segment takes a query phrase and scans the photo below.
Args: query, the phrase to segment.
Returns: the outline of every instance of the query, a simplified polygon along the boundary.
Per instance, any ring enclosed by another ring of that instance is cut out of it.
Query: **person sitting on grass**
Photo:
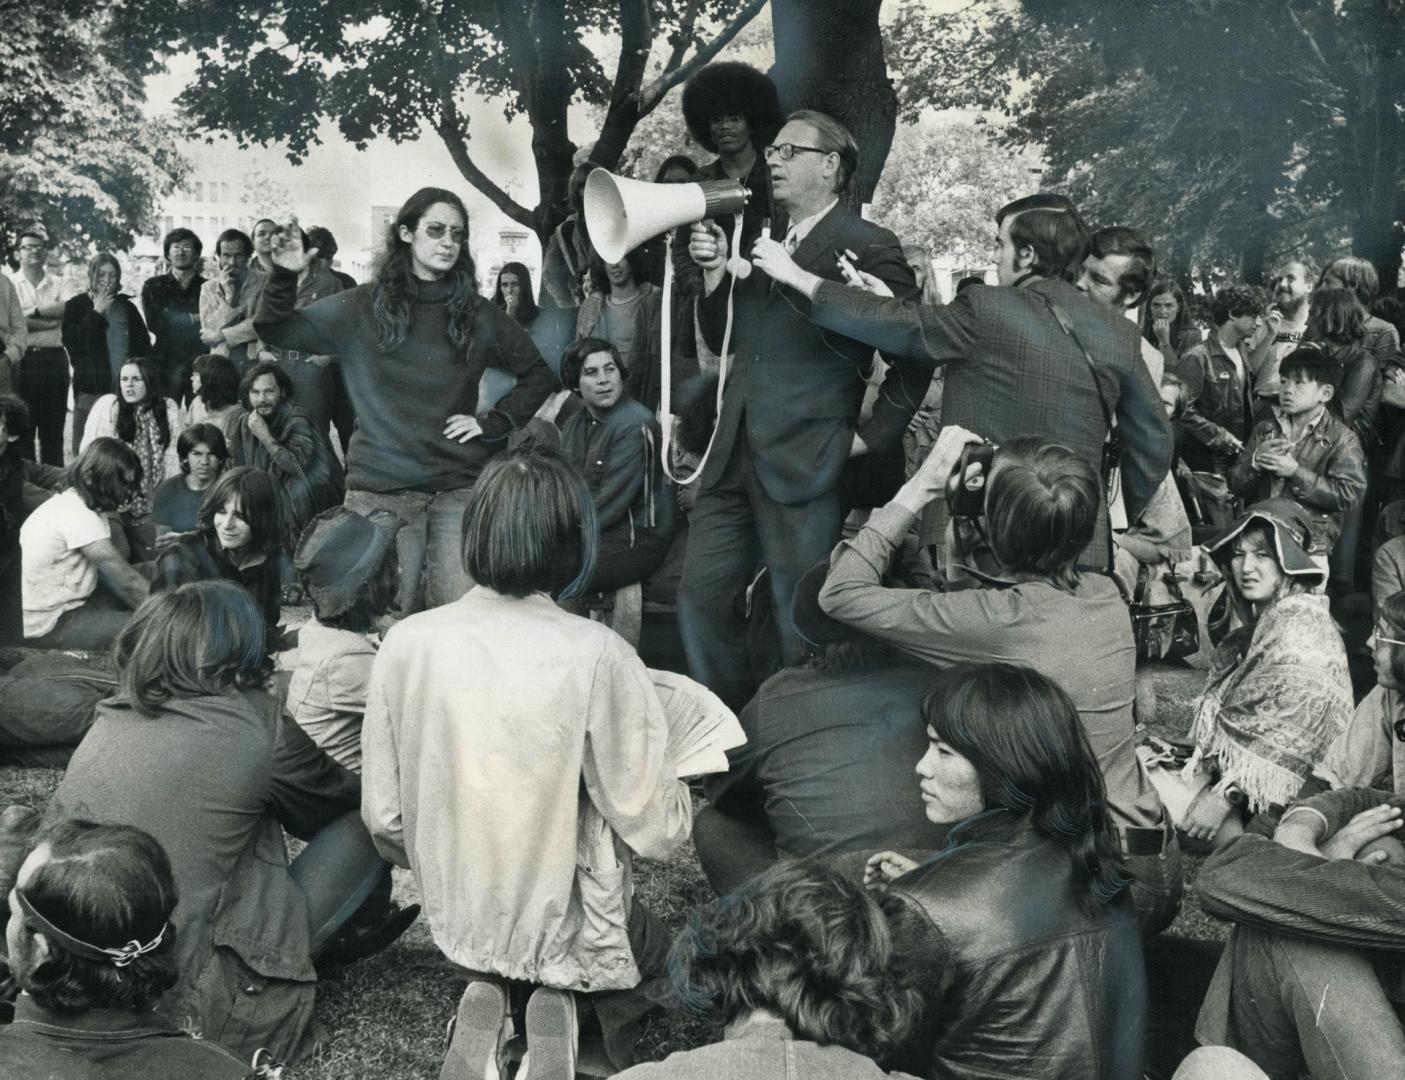
[[[1180,774],[1153,774],[1168,787],[1167,800],[1190,839],[1221,845],[1240,833],[1252,814],[1284,807],[1294,799],[1349,722],[1353,698],[1342,638],[1330,615],[1327,598],[1315,592],[1327,571],[1311,554],[1311,527],[1306,509],[1289,499],[1269,499],[1252,507],[1206,550],[1226,574],[1226,589],[1247,620],[1216,646],[1203,692],[1196,702],[1190,736],[1196,750]],[[1282,390],[1285,396],[1293,394],[1293,369],[1284,361]]]
[[[1345,730],[1331,746],[1316,773],[1333,787],[1367,787],[1405,795],[1405,612],[1405,591],[1398,591],[1380,603],[1374,630],[1367,643],[1372,652],[1377,684],[1358,704]]]
[[[225,578],[247,589],[263,614],[271,645],[277,643],[281,609],[281,568],[283,531],[281,501],[270,475],[261,470],[245,466],[226,470],[206,492],[197,517],[198,528],[193,532],[169,535],[156,563],[152,587],[156,591],[198,581]]]
[[[222,430],[213,424],[201,423],[186,429],[177,440],[177,449],[181,464],[181,475],[169,477],[156,488],[152,497],[152,517],[157,537],[172,532],[187,532],[198,528],[198,512],[205,493],[228,464],[229,452]]]
[[[116,547],[109,517],[140,493],[143,467],[135,451],[117,439],[103,437],[88,445],[69,469],[67,488],[35,509],[21,527],[22,594],[25,644],[35,647],[99,651],[108,648],[150,590],[148,582]]]
[[[1400,798],[1383,791],[1349,788],[1317,794],[1288,809],[1269,838],[1249,831],[1205,861],[1195,887],[1206,914],[1235,924],[1201,1009],[1195,1034],[1201,1044],[1229,1046],[1243,1053],[1271,1077],[1337,1080],[1399,1076],[1405,1057],[1405,1030],[1400,1017],[1401,986],[1405,984],[1405,847],[1401,843]]]
[[[954,513],[949,564],[976,567],[986,587],[947,592],[886,586],[883,581],[912,523],[929,503],[948,494],[966,447],[982,440],[957,425],[946,426],[923,464],[887,506],[875,512],[854,538],[837,545],[819,602],[825,614],[906,654],[939,667],[994,660],[1030,666],[1058,682],[1074,702],[1102,770],[1117,840],[1133,880],[1132,893],[1144,932],[1159,933],[1174,919],[1182,894],[1181,852],[1159,797],[1137,756],[1134,716],[1136,650],[1125,601],[1111,578],[1075,570],[1100,518],[1101,484],[1094,467],[1068,449],[1031,436],[1011,440],[995,450],[988,478],[973,464],[959,482],[983,491],[966,513]]]
[[[1342,365],[1315,343],[1296,348],[1280,364],[1279,404],[1273,407],[1271,416],[1255,425],[1244,448],[1228,475],[1229,488],[1252,503],[1278,497],[1296,502],[1306,511],[1312,542],[1309,554],[1325,565],[1341,533],[1344,515],[1360,505],[1366,490],[1366,459],[1357,435],[1339,419],[1330,405],[1342,380]]]
[[[666,559],[672,535],[674,502],[660,464],[660,428],[652,413],[628,393],[629,371],[615,346],[599,338],[585,337],[569,346],[562,357],[562,383],[580,397],[585,407],[565,422],[561,431],[561,454],[585,479],[595,505],[600,534],[595,570],[588,586],[590,592],[609,592],[649,578]]]
[[[28,435],[31,446],[33,442],[28,407],[21,398],[0,394],[0,645],[19,645],[23,639],[22,570],[20,529],[25,519],[63,483],[64,471],[61,467],[46,465],[23,457],[24,438]]]
[[[115,437],[137,454],[142,464],[140,498],[133,501],[128,513],[135,520],[147,514],[149,497],[162,480],[179,472],[176,440],[182,425],[180,408],[173,400],[160,396],[160,376],[147,359],[130,359],[121,366],[117,379],[116,392],[104,395],[96,400],[85,424],[79,452],[99,438]]]
[[[781,864],[752,881],[739,892],[693,916],[670,954],[671,982],[684,1009],[696,1017],[723,1025],[723,1040],[624,1071],[617,1080],[768,1080],[785,1075],[817,1080],[877,1080],[888,1075],[874,1062],[895,1050],[912,1029],[922,1002],[902,973],[899,955],[883,909],[887,901],[866,894],[860,885],[815,861],[800,860]]]
[[[401,520],[389,511],[374,510],[365,516],[338,506],[315,517],[305,529],[293,559],[302,585],[313,607],[313,615],[298,631],[298,660],[288,689],[287,710],[314,742],[340,764],[359,775],[361,771],[361,730],[373,662],[378,650],[377,621],[393,611],[400,570],[394,542]]]
[[[11,1024],[0,1026],[0,1073],[8,1077],[134,1080],[242,1080],[250,1074],[250,1065],[215,1043],[192,1037],[155,1011],[163,996],[178,983],[177,932],[172,924],[178,893],[167,854],[149,833],[131,826],[68,819],[45,831],[23,862],[9,894],[8,955],[11,980],[20,992]]]
[[[189,409],[189,420],[192,425],[207,423],[217,425],[226,436],[242,414],[239,398],[240,375],[234,364],[227,356],[216,353],[206,353],[194,358],[190,382],[193,396]]]
[[[554,454],[509,454],[490,461],[468,498],[460,550],[474,587],[455,602],[408,617],[387,632],[374,664],[362,732],[363,815],[384,857],[415,872],[438,948],[473,979],[461,1003],[449,1059],[476,1079],[495,1072],[509,1002],[502,980],[531,993],[524,1019],[532,1077],[574,1076],[577,1000],[588,1001],[604,1032],[606,1050],[616,1069],[631,1065],[638,1021],[653,1003],[647,983],[662,978],[668,933],[632,890],[632,857],[664,858],[688,839],[692,816],[691,797],[669,756],[667,718],[648,671],[632,648],[610,628],[562,610],[555,598],[577,596],[591,576],[597,535],[594,506],[584,480]]]
[[[357,778],[319,750],[267,690],[271,668],[266,656],[264,619],[248,593],[229,581],[201,581],[156,594],[138,611],[114,647],[119,689],[103,702],[45,811],[51,821],[77,814],[145,829],[167,850],[181,898],[175,912],[177,984],[166,1012],[248,1061],[263,1047],[277,1060],[294,1061],[311,1051],[316,1041],[314,960],[324,962],[348,919],[370,895],[385,870],[359,815],[360,787]],[[364,934],[383,947],[405,929],[415,909],[390,914],[378,931]],[[284,830],[308,843],[289,865]]]
[[[919,864],[890,850],[871,857],[865,878],[898,902],[893,924],[897,950],[915,976],[925,1004],[922,1017],[898,1061],[925,1077],[1037,1076],[1044,1080],[1129,1080],[1141,1077],[1147,998],[1141,942],[1106,802],[1102,777],[1071,700],[1054,682],[1026,667],[993,663],[962,665],[938,675],[923,704],[930,742],[916,769],[930,822],[951,827],[944,849]]]

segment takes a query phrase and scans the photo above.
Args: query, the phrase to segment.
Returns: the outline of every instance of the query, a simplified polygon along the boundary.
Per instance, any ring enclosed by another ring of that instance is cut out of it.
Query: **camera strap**
[[[1101,387],[1097,365],[1073,328],[1071,320],[1062,306],[1052,297],[1041,291],[1036,290],[1062,330],[1078,349],[1085,361],[1101,408],[1107,430],[1102,463],[1102,477],[1105,497],[1110,505],[1112,497],[1113,479],[1120,467],[1121,446],[1113,416]],[[1107,522],[1108,534],[1108,572],[1112,574],[1114,558],[1111,521],[1110,514]]]

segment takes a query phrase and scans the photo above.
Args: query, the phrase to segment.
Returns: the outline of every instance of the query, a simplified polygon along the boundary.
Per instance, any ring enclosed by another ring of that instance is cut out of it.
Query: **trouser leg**
[[[424,594],[426,607],[432,608],[451,603],[463,596],[474,583],[465,569],[462,556],[464,514],[472,488],[471,486],[436,493],[428,506]]]
[[[690,523],[684,565],[677,598],[677,614],[680,634],[691,675],[718,695],[732,710],[740,710],[756,688],[750,671],[746,619],[735,610],[735,597],[753,577],[758,564],[760,548],[744,482],[736,463],[743,450],[738,447],[722,477],[711,487],[699,492]]]
[[[428,535],[428,509],[431,497],[428,493],[411,492],[383,493],[360,490],[348,490],[343,503],[347,508],[364,515],[375,509],[385,509],[397,514],[403,523],[395,538],[400,570],[400,584],[396,601],[396,618],[403,618],[422,609],[424,596],[423,583]]]
[[[1368,953],[1239,925],[1235,927],[1216,975],[1216,983],[1227,977],[1230,983],[1226,1044],[1241,1050],[1272,1077],[1295,1080],[1305,1067],[1314,1080],[1368,1080],[1398,1074],[1405,1057],[1405,1030],[1387,998]],[[1196,1032],[1206,1042],[1205,1016]]]
[[[741,818],[726,814],[709,805],[695,814],[692,838],[704,873],[716,894],[723,897],[774,865],[779,858],[771,832],[765,822]]]
[[[81,391],[74,391],[73,424],[71,434],[71,447],[73,458],[77,456],[87,422],[93,407],[100,395],[88,393]]]
[[[1137,920],[1144,936],[1158,934],[1173,922],[1180,908],[1184,887],[1182,856],[1177,836],[1173,833],[1166,838],[1161,854],[1127,856],[1125,862],[1132,879],[1130,890],[1136,910]]]
[[[312,954],[316,954],[363,904],[384,877],[387,865],[377,852],[358,810],[352,810],[330,823],[317,833],[290,865],[289,874],[302,890],[307,902]]]
[[[39,443],[39,459],[45,464],[60,466],[64,465],[63,430],[67,415],[67,401],[69,381],[67,355],[62,347],[35,347],[27,350],[20,363],[19,375],[15,382],[16,392],[27,404]],[[21,448],[22,455],[32,460],[36,457],[31,444]]]

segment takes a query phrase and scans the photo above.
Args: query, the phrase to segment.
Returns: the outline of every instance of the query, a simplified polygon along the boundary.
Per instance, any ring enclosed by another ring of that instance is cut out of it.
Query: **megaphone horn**
[[[590,172],[584,191],[584,213],[589,234],[596,252],[607,262],[617,262],[628,252],[654,237],[674,228],[725,213],[740,213],[744,208],[750,193],[741,183],[731,179],[671,184],[653,183],[615,176],[602,167]]]

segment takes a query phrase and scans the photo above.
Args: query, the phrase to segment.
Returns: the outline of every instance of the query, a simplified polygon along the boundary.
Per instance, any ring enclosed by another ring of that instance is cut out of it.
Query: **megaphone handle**
[[[666,233],[664,282],[660,323],[662,369],[660,375],[662,424],[661,465],[666,476],[674,482],[685,486],[696,481],[706,467],[719,429],[729,365],[729,350],[734,318],[734,295],[737,277],[733,274],[728,286],[727,313],[719,365],[715,420],[708,444],[696,468],[686,477],[678,477],[672,472],[671,355],[671,309],[673,278],[671,251],[672,235]],[[736,214],[732,242],[733,252],[739,249],[743,224],[742,214]]]

